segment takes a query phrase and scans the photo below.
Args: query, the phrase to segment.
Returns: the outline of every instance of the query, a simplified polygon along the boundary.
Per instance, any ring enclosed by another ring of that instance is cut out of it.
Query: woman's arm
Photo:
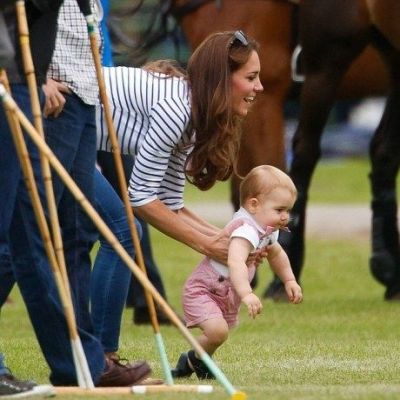
[[[220,233],[221,229],[211,224],[187,208],[185,206],[178,211],[178,215],[188,224],[202,233],[208,236],[216,235]]]
[[[187,222],[189,217],[182,217],[182,213],[172,211],[158,199],[146,204],[135,208],[135,212],[141,217],[157,229],[169,236],[187,245],[193,249],[209,257],[226,264],[227,258],[229,239],[228,235],[223,230],[210,236],[197,229]]]

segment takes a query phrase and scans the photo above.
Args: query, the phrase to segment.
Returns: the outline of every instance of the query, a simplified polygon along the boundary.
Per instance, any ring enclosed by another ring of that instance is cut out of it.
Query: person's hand
[[[268,252],[267,247],[264,247],[259,249],[254,252],[250,253],[248,259],[247,257],[246,263],[247,265],[251,265],[253,264],[257,267],[262,263],[265,258],[267,258]]]
[[[284,283],[285,287],[285,288],[289,301],[293,303],[293,304],[297,304],[301,302],[303,299],[302,290],[301,288],[295,280],[290,280]]]
[[[249,316],[253,318],[253,319],[259,314],[260,314],[263,307],[261,302],[259,298],[253,293],[249,293],[249,294],[242,298],[242,302],[247,306]]]
[[[228,256],[228,250],[230,239],[230,232],[226,227],[217,234],[207,238],[207,244],[205,249],[204,254],[213,259],[225,265],[227,264]],[[238,220],[233,223],[233,229],[237,228],[243,224],[244,221]]]
[[[51,116],[57,118],[62,111],[66,101],[63,93],[71,93],[68,87],[61,83],[53,80],[49,78],[46,83],[42,87],[43,91],[45,95],[45,104],[43,112],[44,117],[48,117]]]
[[[228,256],[229,236],[223,231],[222,231],[216,235],[207,238],[207,248],[204,254],[213,259],[226,265]]]

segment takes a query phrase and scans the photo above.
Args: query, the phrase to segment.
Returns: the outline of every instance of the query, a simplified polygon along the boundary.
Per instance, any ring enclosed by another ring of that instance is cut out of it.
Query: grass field
[[[331,399],[400,399],[400,356],[399,303],[383,302],[383,288],[372,279],[368,269],[369,243],[361,239],[335,241],[314,239],[307,244],[306,264],[302,280],[305,299],[301,305],[277,304],[265,300],[263,314],[255,320],[250,320],[245,313],[241,313],[241,324],[231,335],[228,341],[215,355],[215,361],[235,387],[247,393],[248,399],[261,400],[308,399],[312,400]],[[6,351],[8,364],[18,376],[47,383],[48,370],[37,344],[16,288],[12,295],[14,303],[3,308],[1,318],[0,350]],[[367,163],[360,161],[352,161],[348,164],[325,163],[319,167],[313,183],[311,202],[367,202],[368,198]],[[157,232],[152,231],[154,251],[164,278],[171,305],[180,311],[180,289],[185,279],[200,257],[189,249]],[[132,310],[127,309],[124,316],[120,347],[121,355],[130,359],[147,359],[152,365],[155,377],[162,377],[162,371],[151,328],[131,325]],[[161,329],[171,365],[175,363],[180,353],[188,348],[186,342],[174,327]],[[228,399],[227,392],[217,383],[206,381],[214,384],[214,393],[209,395],[179,394],[147,394],[146,398],[157,400],[204,399]],[[261,296],[267,282],[272,276],[267,266],[261,266],[259,278],[260,284],[255,292]],[[227,186],[203,195],[208,201],[227,199]],[[190,200],[198,200],[199,193],[187,193]],[[197,384],[195,377],[182,381],[186,383]],[[88,397],[64,396],[68,398],[84,399]],[[119,396],[108,396],[110,400]]]

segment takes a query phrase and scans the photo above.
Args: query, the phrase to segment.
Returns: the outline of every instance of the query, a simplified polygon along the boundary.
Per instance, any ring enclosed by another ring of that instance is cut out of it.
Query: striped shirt
[[[58,21],[58,28],[55,48],[52,60],[48,70],[47,77],[63,83],[85,103],[89,105],[93,105],[98,104],[99,92],[95,68],[88,33],[86,21],[79,8],[76,0],[64,0],[59,12]],[[97,2],[91,1],[92,8],[95,16],[99,17],[99,8]],[[99,46],[101,41],[98,31],[97,35]]]
[[[151,73],[139,68],[117,67],[103,67],[104,77],[111,111],[122,154],[130,154],[134,156],[135,160],[129,184],[129,197],[133,206],[140,206],[158,199],[174,211],[183,207],[183,193],[185,182],[184,165],[191,148],[190,129],[189,125],[191,113],[190,93],[187,81],[182,78],[166,76],[158,73]],[[107,134],[107,128],[102,107],[97,107],[96,120],[98,136],[98,150],[111,151],[111,144]]]

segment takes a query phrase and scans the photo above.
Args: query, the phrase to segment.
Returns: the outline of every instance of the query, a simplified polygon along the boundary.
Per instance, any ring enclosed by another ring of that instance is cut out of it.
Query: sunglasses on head
[[[233,37],[230,42],[229,47],[231,47],[235,44],[238,43],[241,45],[246,46],[249,44],[248,40],[243,32],[244,31],[239,30],[234,32]]]

